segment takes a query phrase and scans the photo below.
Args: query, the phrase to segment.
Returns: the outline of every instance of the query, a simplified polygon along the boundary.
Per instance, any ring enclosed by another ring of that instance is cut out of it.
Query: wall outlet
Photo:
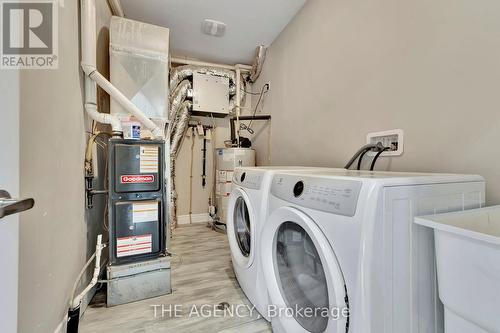
[[[394,129],[385,131],[368,133],[366,137],[366,142],[369,144],[376,144],[380,142],[386,147],[390,147],[390,150],[383,152],[380,156],[399,156],[403,154],[403,139],[404,133],[402,129]],[[372,156],[376,154],[376,152],[369,151],[368,155]]]

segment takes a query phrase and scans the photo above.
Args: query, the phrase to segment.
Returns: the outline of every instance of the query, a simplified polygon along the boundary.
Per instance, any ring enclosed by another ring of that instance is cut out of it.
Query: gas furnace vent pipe
[[[163,138],[163,130],[152,121],[134,104],[111,83],[103,75],[98,72],[96,64],[96,43],[97,39],[96,32],[96,11],[95,0],[81,0],[81,51],[82,53],[81,66],[86,76],[86,81],[89,79],[96,83],[121,105],[124,109],[136,118],[146,128],[152,132],[153,136],[159,138]],[[95,97],[96,94],[92,83],[86,82],[85,86],[86,90],[85,94],[86,98],[85,104],[87,112],[91,118],[99,122],[111,125],[113,132],[122,132],[121,125],[117,118],[111,115],[101,116],[97,109],[97,105]],[[87,89],[92,90],[87,93]]]

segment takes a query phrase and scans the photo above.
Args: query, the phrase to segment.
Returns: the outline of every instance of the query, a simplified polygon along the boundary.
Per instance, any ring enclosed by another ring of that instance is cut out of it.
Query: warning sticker
[[[132,217],[133,223],[142,223],[149,222],[158,221],[158,201],[147,201],[149,202],[133,203],[132,208]]]
[[[140,146],[140,173],[158,173],[159,161],[159,147],[155,146]]]
[[[117,257],[122,257],[135,255],[147,253],[152,253],[152,234],[147,234],[145,235],[128,237],[118,238],[117,241]]]

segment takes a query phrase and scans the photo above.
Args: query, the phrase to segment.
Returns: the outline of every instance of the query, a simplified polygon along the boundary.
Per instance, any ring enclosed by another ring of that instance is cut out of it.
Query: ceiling
[[[182,56],[206,61],[230,64],[242,63],[251,65],[257,44],[270,45],[274,40],[302,7],[306,0],[140,0],[120,0],[126,17],[132,19],[137,20],[170,28],[170,37],[171,53],[176,56]],[[222,38],[202,34],[201,27],[203,19],[210,19],[223,22],[227,25],[225,34]]]

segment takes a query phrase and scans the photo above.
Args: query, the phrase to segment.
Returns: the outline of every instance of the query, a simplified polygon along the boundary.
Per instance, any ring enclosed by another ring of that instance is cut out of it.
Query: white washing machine
[[[304,174],[289,172],[274,174],[269,199],[269,215],[261,234],[261,259],[271,304],[269,311],[274,333],[295,333],[312,332],[343,333],[428,333],[443,332],[443,310],[437,294],[432,231],[413,224],[413,216],[482,207],[485,199],[485,185],[483,177],[467,175],[423,174],[336,170],[328,172],[311,172]]]
[[[244,167],[236,168],[233,176],[232,191],[229,198],[227,224],[227,232],[232,258],[233,267],[239,283],[246,296],[264,318],[269,320],[267,308],[269,301],[265,280],[261,268],[259,251],[260,245],[259,240],[263,223],[267,216],[268,198],[271,181],[274,174],[281,171],[315,170],[313,171],[327,170],[323,168],[301,167],[278,167]]]

